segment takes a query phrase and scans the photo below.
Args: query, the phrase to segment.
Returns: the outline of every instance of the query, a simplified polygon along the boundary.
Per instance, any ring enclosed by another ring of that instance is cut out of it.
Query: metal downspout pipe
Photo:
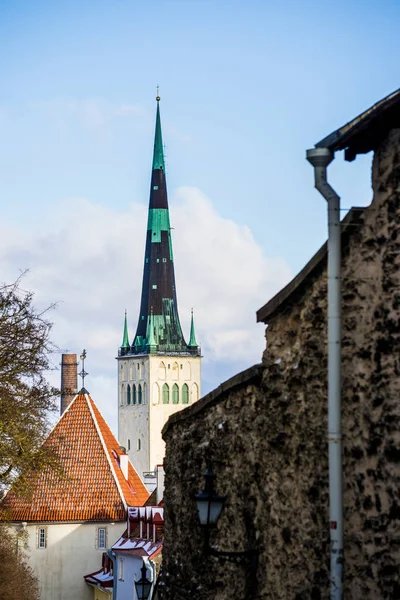
[[[330,600],[343,600],[343,575],[344,561],[343,538],[342,459],[341,410],[341,259],[340,198],[327,181],[327,167],[335,157],[328,148],[314,148],[306,151],[307,160],[314,166],[315,182],[315,187],[327,201],[328,207],[328,428],[329,474],[330,521],[330,539],[331,543],[330,554]]]

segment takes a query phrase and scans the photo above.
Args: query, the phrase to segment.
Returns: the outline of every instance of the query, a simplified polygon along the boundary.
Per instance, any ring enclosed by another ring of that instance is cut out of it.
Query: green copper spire
[[[124,328],[123,339],[121,347],[121,349],[128,350],[130,349],[129,337],[128,335],[127,316],[127,311],[125,310]]]
[[[156,120],[155,135],[153,157],[153,161],[152,168],[153,170],[162,168],[165,173],[165,168],[163,148],[162,136],[160,115],[159,106],[160,97],[157,95],[157,109]]]
[[[151,313],[149,319],[148,329],[148,333],[147,338],[149,348],[150,346],[150,351],[152,350],[154,351],[157,347],[157,343],[155,335],[155,330],[153,312],[152,307],[151,309]]]
[[[194,321],[193,314],[193,310],[192,308],[191,315],[191,323],[190,334],[189,347],[196,347],[198,346],[195,335]]]

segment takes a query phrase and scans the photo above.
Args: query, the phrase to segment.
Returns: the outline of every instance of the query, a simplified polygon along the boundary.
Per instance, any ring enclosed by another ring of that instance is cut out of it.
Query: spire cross
[[[156,99],[158,103],[160,101],[159,90],[159,85],[157,85],[157,94]]]
[[[84,364],[85,359],[87,355],[85,349],[83,349],[82,353],[80,356],[80,358],[82,362],[82,368],[80,372],[79,371],[79,375],[82,379],[82,388],[84,388],[84,381],[86,376],[90,374],[89,373],[85,371]]]

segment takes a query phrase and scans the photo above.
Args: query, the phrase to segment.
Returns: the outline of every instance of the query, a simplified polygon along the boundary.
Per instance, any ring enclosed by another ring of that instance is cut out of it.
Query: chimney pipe
[[[77,393],[77,371],[78,363],[76,354],[62,354],[61,367],[61,397],[60,414],[62,415]]]
[[[126,480],[128,480],[128,455],[124,453],[119,456],[120,466],[122,472]]]

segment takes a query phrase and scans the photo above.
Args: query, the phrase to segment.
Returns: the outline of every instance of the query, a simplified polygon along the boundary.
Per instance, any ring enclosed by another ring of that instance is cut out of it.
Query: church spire
[[[197,348],[198,346],[195,335],[195,331],[193,313],[193,309],[192,307],[191,314],[191,318],[190,337],[189,344],[188,344],[190,348]]]
[[[159,101],[161,97],[157,96],[157,105],[149,205],[141,301],[138,326],[131,350],[132,354],[153,354],[158,352],[193,353],[186,343],[182,331],[179,318],[175,282],[174,265],[167,193]]]
[[[127,351],[128,353],[130,348],[128,332],[127,317],[127,311],[125,310],[124,326],[123,339],[121,347],[122,350],[126,355]]]
[[[152,168],[153,170],[162,168],[165,173],[165,167],[163,147],[162,135],[160,114],[159,105],[160,98],[158,95],[156,99],[157,101],[156,123],[155,134],[154,146],[153,155],[153,161]]]

